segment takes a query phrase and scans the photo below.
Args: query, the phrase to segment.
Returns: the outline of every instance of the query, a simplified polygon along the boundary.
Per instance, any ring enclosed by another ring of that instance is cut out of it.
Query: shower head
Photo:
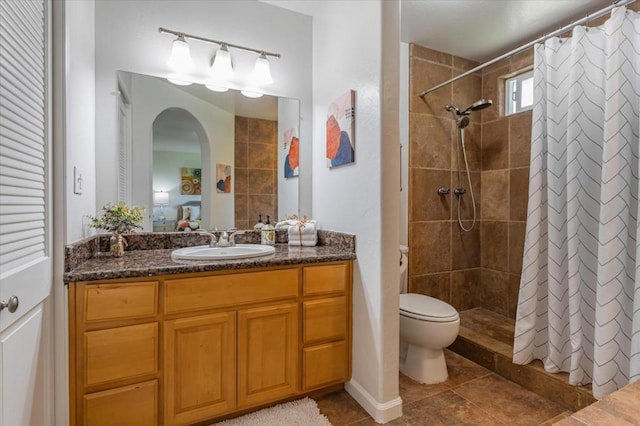
[[[462,111],[455,106],[448,103],[445,107],[446,110],[452,112],[458,128],[463,129],[468,126],[470,121],[468,116],[472,113],[470,112],[481,110],[488,107],[492,105],[492,100],[480,99],[472,104],[464,110]]]
[[[461,114],[467,114],[471,112],[472,111],[476,111],[484,109],[492,105],[492,100],[490,100],[480,99],[472,104],[464,110]]]
[[[457,120],[456,124],[459,129],[463,129],[468,126],[468,125],[470,121],[468,115],[460,115]]]

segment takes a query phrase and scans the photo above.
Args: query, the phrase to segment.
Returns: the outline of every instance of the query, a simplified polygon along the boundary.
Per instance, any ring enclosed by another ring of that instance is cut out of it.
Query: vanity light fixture
[[[256,91],[256,89],[243,89],[242,91],[241,89],[241,94],[245,96],[245,97],[254,98],[259,98],[263,96],[263,93]]]
[[[274,83],[270,70],[270,63],[267,56],[280,58],[281,54],[251,48],[180,32],[160,27],[158,32],[172,34],[178,37],[173,43],[172,51],[169,65],[179,73],[185,73],[192,69],[192,63],[186,38],[219,45],[220,47],[215,54],[211,68],[211,82],[205,86],[213,91],[228,91],[228,80],[232,77],[234,72],[229,47],[259,54],[248,84],[253,87]],[[259,97],[263,95],[252,88],[243,91],[244,96]],[[169,77],[169,81],[176,84],[187,83],[184,78]]]
[[[212,91],[219,92],[226,92],[230,89],[228,87],[215,83],[211,82],[211,83],[204,84],[206,88]]]
[[[183,34],[177,34],[177,38],[173,41],[171,53],[168,64],[172,69],[178,72],[183,73],[189,72],[192,68],[192,64],[189,46],[186,41]]]
[[[181,76],[174,75],[167,78],[168,81],[176,85],[184,86],[188,86],[192,84],[192,82],[187,80],[182,79],[185,77]]]
[[[255,63],[254,69],[251,78],[251,84],[259,86],[267,84],[272,84],[273,81],[270,70],[270,63],[266,56],[264,52],[261,52]]]
[[[230,79],[233,75],[233,68],[231,60],[231,56],[227,46],[223,44],[218,50],[215,55],[211,69],[211,74],[213,79],[219,81],[226,81]]]

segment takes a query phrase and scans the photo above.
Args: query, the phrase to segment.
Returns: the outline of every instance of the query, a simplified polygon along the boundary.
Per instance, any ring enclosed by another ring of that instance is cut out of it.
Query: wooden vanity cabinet
[[[345,382],[350,378],[351,350],[351,261],[336,263],[164,276],[123,280],[71,283],[69,287],[71,425],[188,425],[271,404]]]
[[[351,375],[351,332],[352,328],[351,315],[351,262],[311,266],[303,268],[303,322],[302,326],[303,334],[301,355],[302,363],[302,390],[308,391],[347,381]]]
[[[102,425],[157,425],[160,403],[159,395],[160,379],[159,359],[160,325],[158,314],[158,297],[160,289],[160,280],[148,279],[129,282],[76,283],[69,285],[70,360],[70,408],[72,424]]]
[[[236,407],[236,312],[224,312],[213,314],[203,315],[164,321],[164,373],[165,387],[164,406],[165,424],[187,424],[214,417],[223,413],[233,411]]]

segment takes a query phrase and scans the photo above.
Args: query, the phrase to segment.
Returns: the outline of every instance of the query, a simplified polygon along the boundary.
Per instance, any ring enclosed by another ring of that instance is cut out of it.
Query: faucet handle
[[[229,237],[229,241],[231,245],[235,245],[236,244],[235,240],[235,236],[238,235],[242,235],[246,233],[246,231],[244,230],[239,230],[236,228],[232,228],[228,230],[230,232]]]
[[[216,236],[214,232],[217,232],[217,229],[209,231],[205,229],[197,229],[196,232],[205,235],[209,235],[211,239],[211,244],[215,244],[218,242],[218,238]]]

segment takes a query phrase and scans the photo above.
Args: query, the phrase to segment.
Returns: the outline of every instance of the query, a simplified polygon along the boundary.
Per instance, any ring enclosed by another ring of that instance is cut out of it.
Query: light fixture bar
[[[194,35],[159,27],[158,31],[161,33],[167,33],[172,34],[176,36],[203,41],[209,43],[220,45],[225,45],[228,47],[239,49],[278,58],[282,56],[278,53],[267,52],[263,50],[255,49],[226,42],[211,39]]]

